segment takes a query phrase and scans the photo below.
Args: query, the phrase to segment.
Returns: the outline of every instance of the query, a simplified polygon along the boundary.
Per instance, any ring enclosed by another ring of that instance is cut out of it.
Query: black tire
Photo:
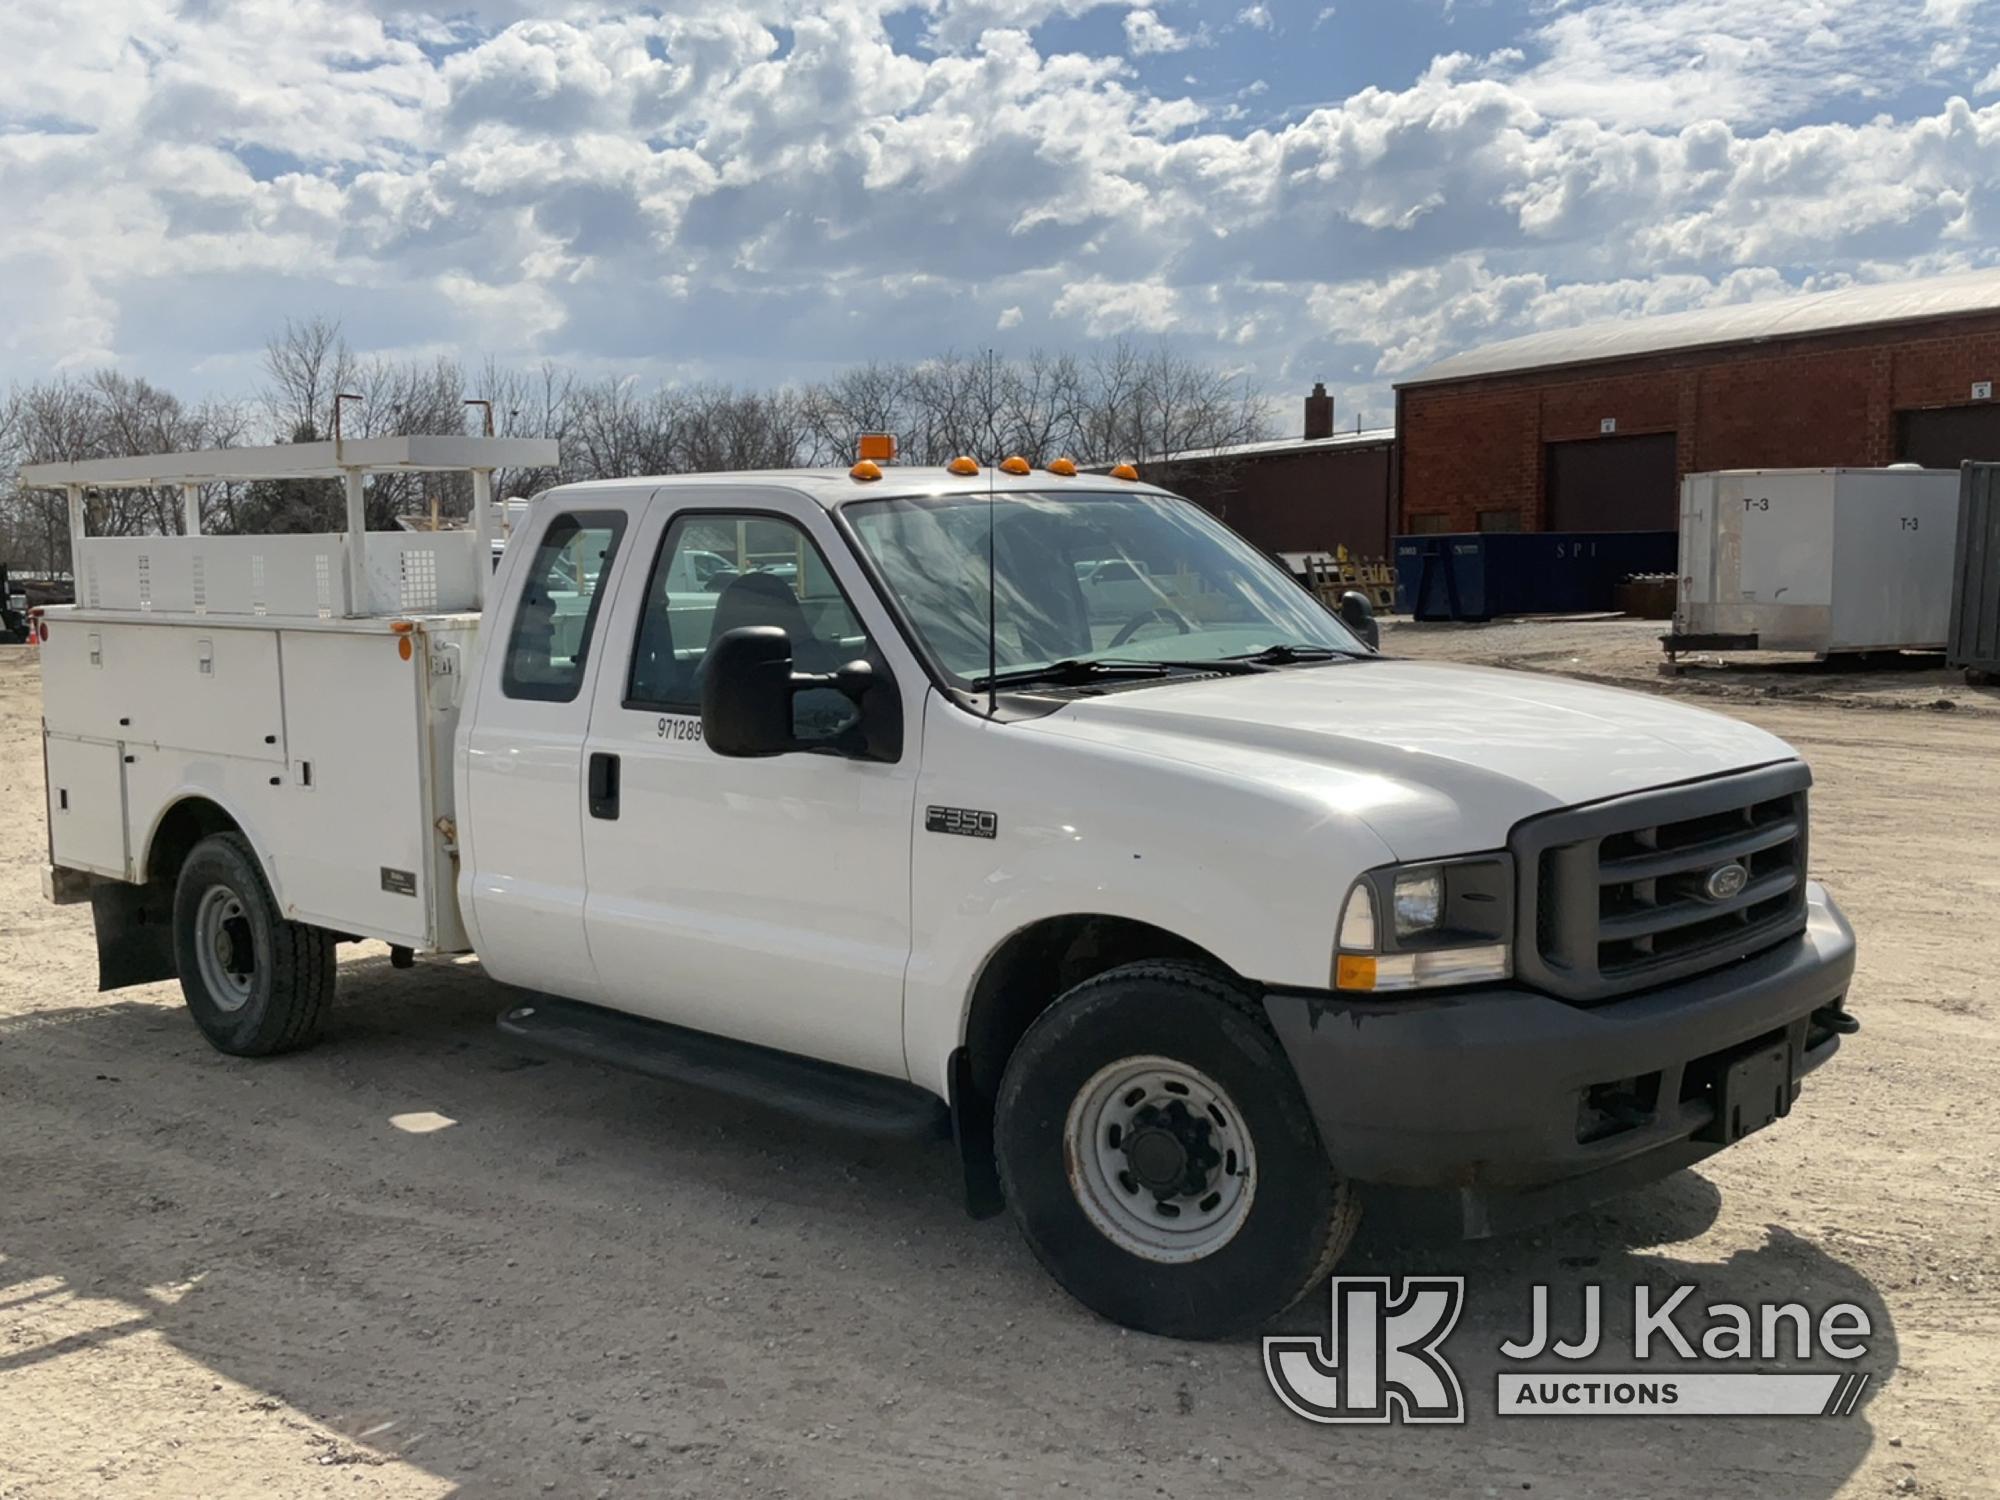
[[[1330,1164],[1300,1087],[1257,999],[1215,972],[1180,962],[1146,962],[1112,970],[1070,990],[1036,1020],[1008,1061],[996,1105],[996,1156],[1007,1202],[1036,1256],[1063,1287],[1092,1310],[1129,1328],[1177,1338],[1209,1339],[1251,1332],[1291,1305],[1327,1275],[1359,1225],[1359,1201]],[[1148,1056],[1187,1064],[1219,1086],[1238,1110],[1255,1155],[1254,1193],[1232,1237],[1198,1259],[1167,1262],[1129,1250],[1098,1227],[1073,1186],[1066,1136],[1072,1106],[1113,1064]]]
[[[180,872],[174,898],[174,947],[181,984],[192,1017],[209,1042],[222,1053],[239,1056],[266,1056],[304,1048],[317,1039],[332,1001],[336,971],[336,940],[331,932],[282,918],[252,850],[240,834],[222,832],[203,839],[190,853]],[[243,980],[240,994],[223,991],[205,978],[199,927],[204,900],[217,891],[227,892],[239,910],[223,924],[234,931],[226,966]]]

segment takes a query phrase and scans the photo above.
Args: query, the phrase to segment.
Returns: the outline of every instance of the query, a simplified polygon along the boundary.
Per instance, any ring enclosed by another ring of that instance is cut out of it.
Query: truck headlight
[[[1333,979],[1336,989],[1351,992],[1384,993],[1505,979],[1512,975],[1510,938],[1515,910],[1512,858],[1504,853],[1373,870],[1361,877],[1350,891],[1340,920]],[[1386,911],[1390,920],[1380,921],[1377,914]]]
[[[1414,936],[1438,927],[1443,918],[1443,877],[1439,866],[1396,872],[1393,885],[1396,936],[1400,938]]]

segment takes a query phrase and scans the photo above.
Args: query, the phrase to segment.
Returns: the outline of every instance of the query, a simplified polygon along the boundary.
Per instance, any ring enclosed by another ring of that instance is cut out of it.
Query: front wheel
[[[283,919],[250,846],[239,834],[227,833],[206,837],[190,852],[177,880],[174,904],[174,938],[179,977],[192,1017],[209,1042],[223,1053],[241,1056],[268,1055],[306,1047],[317,1039],[335,988],[336,942],[332,932]]]
[[[1008,1062],[995,1114],[996,1155],[1007,1200],[1037,1257],[1073,1296],[1105,1317],[1142,1331],[1182,1338],[1211,1338],[1251,1331],[1297,1300],[1326,1275],[1355,1232],[1359,1209],[1345,1181],[1332,1171],[1298,1083],[1255,998],[1222,977],[1193,965],[1153,962],[1115,969],[1071,990],[1034,1023]]]

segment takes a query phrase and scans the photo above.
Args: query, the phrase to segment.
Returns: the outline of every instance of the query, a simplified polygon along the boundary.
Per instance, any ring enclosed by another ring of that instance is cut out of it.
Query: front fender
[[[973,987],[990,958],[1012,936],[1041,920],[1085,914],[1117,917],[1161,928],[1213,955],[1245,978],[1272,985],[1324,987],[1328,978],[1339,907],[1354,876],[1393,857],[1369,825],[1284,787],[1165,761],[1129,749],[1083,744],[975,717],[933,696],[928,707],[912,856],[912,955],[905,986],[905,1057],[913,1080],[946,1093],[951,1052],[962,1043]]]

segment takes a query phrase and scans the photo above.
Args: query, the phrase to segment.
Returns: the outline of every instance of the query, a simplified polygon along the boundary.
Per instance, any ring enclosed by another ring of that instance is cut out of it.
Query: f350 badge
[[[993,839],[997,837],[997,815],[991,811],[937,806],[933,805],[926,809],[925,827],[927,832],[975,838]]]

